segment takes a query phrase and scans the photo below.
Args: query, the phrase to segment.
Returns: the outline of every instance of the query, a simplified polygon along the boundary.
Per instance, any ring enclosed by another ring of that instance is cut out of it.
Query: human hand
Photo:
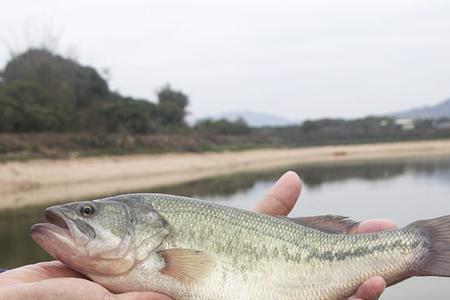
[[[137,292],[118,294],[113,294],[98,284],[87,279],[79,273],[69,268],[59,261],[51,261],[28,265],[15,269],[10,270],[0,274],[0,300],[12,299],[55,300],[65,299],[70,300],[92,300],[96,299],[113,300],[170,300],[170,298],[164,295],[150,292]]]
[[[271,215],[287,215],[293,208],[301,192],[301,182],[299,176],[294,172],[291,171],[284,174],[257,205],[254,210],[263,213]],[[378,299],[386,287],[386,282],[382,277],[376,276],[364,282],[358,289],[348,300],[374,300]],[[397,228],[391,220],[376,219],[378,220],[368,220],[360,223],[352,233],[368,233]]]

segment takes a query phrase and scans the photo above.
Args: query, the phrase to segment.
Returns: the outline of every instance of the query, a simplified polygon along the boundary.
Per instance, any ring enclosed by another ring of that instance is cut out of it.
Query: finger
[[[151,292],[129,292],[131,293],[127,293],[115,295],[111,296],[111,300],[172,300],[171,298],[165,295]]]
[[[57,261],[51,261],[49,262],[43,262],[24,266],[14,269],[8,271],[0,274],[0,286],[10,285],[16,283],[24,283],[37,281],[54,278],[61,277],[66,277],[85,278],[83,275],[69,268],[61,262]]]
[[[292,171],[288,171],[283,175],[267,193],[263,199],[258,203],[254,210],[258,212],[267,214],[272,215],[287,215],[291,211],[295,204],[300,194],[301,190],[301,181],[299,177],[296,173]]]
[[[0,289],[2,294],[11,295],[15,295],[11,298],[5,296],[5,299],[22,299],[45,300],[61,300],[59,299],[72,300],[83,299],[87,300],[102,299],[107,299],[110,293],[103,287],[93,282],[84,279],[74,278],[52,278],[33,282],[9,285]]]
[[[150,292],[134,292],[119,294],[113,294],[99,284],[88,280],[76,278],[54,278],[35,282],[11,285],[4,288],[0,289],[1,295],[11,295],[16,297],[5,297],[5,299],[23,299],[46,300],[60,300],[58,299],[75,300],[81,299],[90,300],[100,299],[109,300],[172,300],[168,296],[161,294]]]
[[[41,275],[49,278],[62,277],[66,277],[85,278],[85,276],[70,268],[66,265],[59,261],[52,261],[48,262],[43,262],[32,265],[31,266],[41,273]]]
[[[351,300],[377,300],[381,295],[386,287],[386,283],[384,279],[382,277],[378,276],[370,279],[366,281],[361,285],[353,296],[348,299]]]
[[[361,222],[355,229],[352,233],[370,233],[388,230],[396,229],[396,226],[394,222],[390,220],[384,219],[371,219],[373,220],[369,220]]]

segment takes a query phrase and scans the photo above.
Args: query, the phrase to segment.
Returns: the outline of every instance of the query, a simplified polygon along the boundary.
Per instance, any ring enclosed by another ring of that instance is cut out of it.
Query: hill
[[[410,118],[427,119],[450,118],[450,99],[448,99],[435,105],[416,108],[392,114],[393,116],[403,118]]]
[[[241,111],[232,111],[226,112],[220,115],[220,117],[232,121],[234,121],[240,118],[244,120],[248,125],[252,127],[277,126],[277,127],[282,126],[287,126],[301,123],[300,121],[296,121],[292,120],[272,114],[247,110],[243,110]]]

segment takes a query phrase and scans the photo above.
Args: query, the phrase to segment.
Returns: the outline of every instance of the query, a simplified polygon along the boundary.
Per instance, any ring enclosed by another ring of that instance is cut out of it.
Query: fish
[[[53,206],[46,209],[44,214],[47,222],[33,225],[31,229],[31,237],[50,255],[113,292],[150,291],[162,293],[178,300],[240,299],[251,300],[256,299],[335,300],[347,299],[365,280],[377,275],[383,276],[389,286],[414,276],[450,276],[450,216],[418,221],[400,229],[364,234],[349,234],[359,223],[343,217],[330,215],[294,218],[271,216],[222,205],[212,202],[172,195],[142,193],[121,195],[89,201],[77,202]]]

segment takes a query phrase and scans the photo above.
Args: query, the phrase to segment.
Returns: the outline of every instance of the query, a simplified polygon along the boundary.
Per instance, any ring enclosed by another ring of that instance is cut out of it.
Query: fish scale
[[[418,221],[402,229],[366,234],[329,233],[329,224],[346,225],[344,218],[328,218],[328,225],[321,224],[323,217],[312,218],[314,225],[304,226],[293,220],[265,215],[200,200],[177,196],[158,194],[130,194],[86,202],[57,206],[47,209],[64,219],[70,228],[84,222],[88,224],[79,227],[85,229],[91,227],[95,232],[94,239],[85,246],[96,245],[95,237],[111,236],[110,228],[120,224],[134,224],[132,229],[114,228],[113,232],[125,232],[133,238],[118,237],[114,240],[128,242],[127,247],[122,244],[116,246],[128,250],[123,258],[113,262],[101,259],[103,253],[98,249],[90,249],[90,253],[97,253],[93,264],[87,269],[82,262],[90,262],[90,258],[77,248],[72,253],[80,252],[81,259],[74,262],[75,254],[68,258],[59,247],[57,239],[44,230],[35,230],[33,238],[48,252],[105,287],[116,292],[139,291],[154,291],[163,293],[179,300],[271,299],[302,300],[342,300],[349,296],[366,280],[376,275],[383,276],[389,285],[416,275],[450,276],[450,216],[432,220]],[[118,211],[118,215],[129,215],[133,222],[104,217],[101,212],[104,207]],[[72,213],[89,204],[98,211],[96,215],[84,218]],[[58,229],[60,235],[65,234],[76,241],[78,231],[69,232]],[[53,239],[51,243],[45,240],[45,233]],[[120,270],[116,271],[116,265],[121,266]],[[114,245],[103,245],[109,249]],[[101,261],[101,268],[96,266]]]
[[[414,260],[414,254],[418,249],[417,237],[412,234],[401,232],[364,235],[344,235],[328,234],[280,219],[205,202],[165,195],[156,195],[145,200],[171,225],[173,232],[166,247],[199,249],[208,253],[214,253],[215,257],[232,270],[246,275],[246,280],[264,280],[263,286],[270,286],[281,278],[289,288],[285,299],[338,299],[353,292],[362,281],[378,273],[394,280],[405,272]],[[260,297],[272,297],[277,286],[263,292],[255,291],[256,296],[248,295],[249,299]],[[211,289],[220,289],[224,295],[229,288],[225,282],[211,284]],[[311,283],[322,282],[320,289]],[[210,227],[214,229],[216,236],[211,236]],[[387,259],[392,261],[388,268],[385,263]],[[314,269],[321,270],[315,273],[305,271]],[[264,278],[258,278],[257,274],[262,274]],[[271,262],[277,262],[270,268]],[[270,269],[270,273],[265,273]]]

